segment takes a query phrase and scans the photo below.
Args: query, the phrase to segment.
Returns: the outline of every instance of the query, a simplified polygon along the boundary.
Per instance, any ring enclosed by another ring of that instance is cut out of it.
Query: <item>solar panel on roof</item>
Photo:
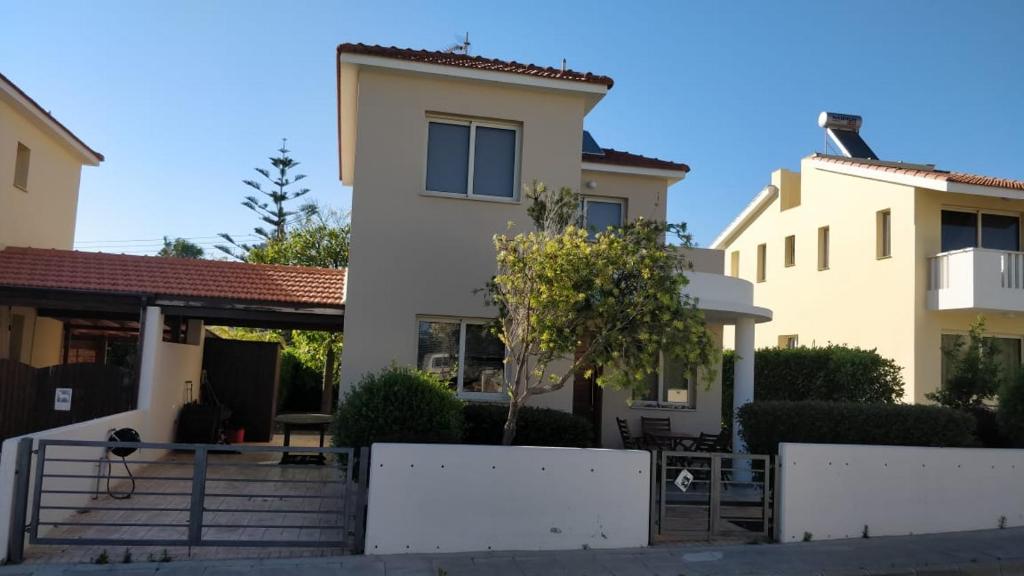
[[[604,156],[604,151],[598,144],[588,131],[584,130],[582,137],[582,153],[584,154],[600,156]]]
[[[828,128],[827,133],[838,148],[848,157],[874,160],[878,160],[878,158],[865,141],[859,136],[858,132],[847,130]]]

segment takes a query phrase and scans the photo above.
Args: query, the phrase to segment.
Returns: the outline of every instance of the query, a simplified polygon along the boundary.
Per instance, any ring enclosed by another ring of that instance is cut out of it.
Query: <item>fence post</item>
[[[359,472],[357,486],[358,495],[353,516],[355,524],[354,530],[355,540],[353,546],[353,553],[363,553],[365,545],[365,533],[366,527],[369,481],[370,447],[361,447],[359,450]]]
[[[188,540],[190,546],[197,546],[201,543],[202,537],[203,520],[207,466],[207,446],[198,444],[195,450],[194,459],[190,509],[189,516],[189,531]]]
[[[657,504],[660,500],[658,492],[660,484],[658,479],[659,473],[659,468],[657,460],[657,450],[649,452],[650,460],[650,484],[649,507],[649,536],[648,541],[649,545],[655,545],[657,514]]]
[[[710,515],[709,536],[713,537],[718,534],[718,529],[720,509],[721,485],[722,480],[721,467],[721,460],[722,456],[714,453],[711,457],[711,472],[710,495],[711,499],[710,506]]]
[[[9,540],[7,544],[7,558],[10,563],[17,564],[23,561],[28,499],[30,480],[31,462],[33,438],[21,438],[17,444],[15,460],[15,474],[13,490],[12,515],[10,519]]]

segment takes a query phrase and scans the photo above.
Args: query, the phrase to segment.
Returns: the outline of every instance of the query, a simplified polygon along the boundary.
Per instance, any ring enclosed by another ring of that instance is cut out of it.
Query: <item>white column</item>
[[[747,448],[740,435],[741,427],[736,414],[740,407],[753,401],[754,396],[755,329],[754,319],[746,317],[740,317],[735,324],[735,339],[734,348],[735,352],[734,373],[733,408],[733,453],[747,453]],[[752,478],[752,466],[750,460],[733,460],[733,482],[749,482]]]
[[[146,308],[143,332],[141,336],[142,355],[139,376],[139,386],[137,400],[137,410],[149,410],[153,400],[156,377],[156,367],[159,350],[163,337],[163,320],[161,308],[156,306],[150,306]]]

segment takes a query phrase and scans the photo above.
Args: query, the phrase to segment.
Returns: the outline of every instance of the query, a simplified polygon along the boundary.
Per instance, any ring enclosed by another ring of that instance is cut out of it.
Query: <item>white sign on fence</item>
[[[67,412],[71,410],[72,394],[73,390],[70,388],[56,388],[54,400],[54,410]]]
[[[673,483],[678,488],[683,492],[686,492],[691,484],[694,478],[693,474],[688,471],[689,470],[684,469],[678,474]]]

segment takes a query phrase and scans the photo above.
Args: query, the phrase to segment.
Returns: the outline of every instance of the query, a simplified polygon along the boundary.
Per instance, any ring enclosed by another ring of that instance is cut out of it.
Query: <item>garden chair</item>
[[[631,434],[627,420],[617,417],[616,420],[624,449],[644,449],[640,438],[635,437]]]
[[[648,446],[653,447],[659,450],[675,450],[674,441],[671,437],[671,422],[669,418],[641,417],[641,427],[644,441]]]

